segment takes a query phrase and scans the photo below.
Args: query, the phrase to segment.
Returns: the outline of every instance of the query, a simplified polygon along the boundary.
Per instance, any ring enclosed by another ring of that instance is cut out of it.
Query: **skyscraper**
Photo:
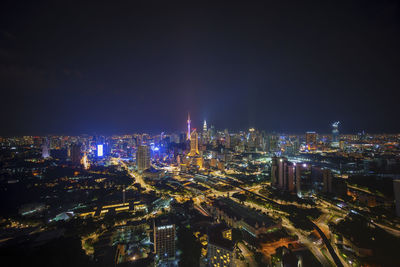
[[[49,141],[47,137],[45,137],[42,144],[42,158],[46,159],[46,158],[50,157],[49,148]]]
[[[207,131],[207,125],[206,120],[204,120],[203,129],[203,133],[206,133]]]
[[[332,174],[330,170],[328,169],[324,169],[322,170],[323,182],[323,192],[326,193],[332,193]]]
[[[175,225],[167,218],[162,218],[158,217],[160,218],[155,219],[153,223],[154,245],[155,254],[157,255],[159,260],[169,260],[175,258]]]
[[[285,187],[289,192],[295,192],[295,165],[291,163],[287,165],[287,177]]]
[[[90,163],[88,158],[85,152],[83,156],[81,159],[81,164],[82,164],[84,169],[86,169],[86,170],[90,168]]]
[[[190,113],[188,113],[187,126],[187,140],[190,140],[191,134],[191,126]]]
[[[278,137],[275,135],[269,135],[267,141],[268,151],[270,152],[274,152],[278,150]]]
[[[198,148],[198,135],[196,130],[193,130],[190,137],[190,153],[189,151],[188,156],[194,157],[200,154]]]
[[[74,165],[78,165],[81,164],[81,145],[79,144],[72,144],[71,147],[71,160]]]
[[[289,162],[286,158],[282,157],[278,158],[279,157],[272,157],[271,174],[271,185],[290,192],[294,192],[297,191],[297,182],[298,182],[297,178],[298,170],[297,172],[296,164]]]
[[[333,130],[332,131],[332,139],[331,146],[337,148],[339,147],[339,142],[340,142],[338,126],[339,126],[339,121],[332,123]]]
[[[150,168],[150,149],[149,147],[145,145],[142,145],[137,147],[136,158],[137,169],[141,172],[149,168]]]
[[[225,148],[231,148],[231,137],[228,131],[228,129],[225,129],[224,133],[225,135]]]
[[[273,158],[272,156],[271,169],[271,186],[276,186],[278,182],[278,158],[274,156]]]
[[[317,142],[317,133],[313,131],[308,131],[310,132],[306,132],[306,145],[310,148],[314,148],[316,146]]]

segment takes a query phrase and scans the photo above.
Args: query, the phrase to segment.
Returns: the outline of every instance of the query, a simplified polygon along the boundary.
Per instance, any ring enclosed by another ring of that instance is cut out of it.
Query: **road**
[[[330,243],[330,242],[326,236],[323,232],[315,223],[311,222],[316,230],[317,230],[329,251],[336,265],[336,266],[343,267],[345,267],[344,266],[341,261],[339,257],[336,253],[334,249]]]
[[[397,237],[400,237],[400,230],[390,227],[387,226],[376,222],[370,222],[374,225],[383,229],[389,233]]]
[[[113,160],[114,160],[122,166],[128,173],[133,179],[134,177],[135,182],[140,184],[143,189],[144,187],[145,191],[149,191],[153,190],[151,186],[144,182],[142,175],[134,171],[130,170],[128,166],[125,162],[118,158],[113,158]]]

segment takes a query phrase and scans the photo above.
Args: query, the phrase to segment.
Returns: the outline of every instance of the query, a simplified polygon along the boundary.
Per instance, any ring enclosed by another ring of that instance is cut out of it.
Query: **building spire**
[[[190,140],[191,130],[190,126],[191,122],[190,117],[190,113],[188,112],[187,127],[188,128],[187,133],[187,140]]]

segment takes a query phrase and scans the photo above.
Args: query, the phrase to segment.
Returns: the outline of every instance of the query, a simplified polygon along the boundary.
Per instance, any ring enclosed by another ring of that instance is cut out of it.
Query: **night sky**
[[[210,1],[187,1],[180,3],[173,1],[89,1],[8,1],[0,1],[0,89],[1,135],[72,134],[99,134],[174,131],[184,131],[187,112],[191,113],[193,127],[201,127],[203,119],[217,128],[235,130],[255,127],[260,130],[299,133],[312,130],[322,133],[330,132],[330,124],[337,120],[341,121],[341,132],[354,133],[363,130],[373,133],[382,132],[400,132],[399,114],[400,64],[400,5],[398,1],[266,1],[237,3]]]

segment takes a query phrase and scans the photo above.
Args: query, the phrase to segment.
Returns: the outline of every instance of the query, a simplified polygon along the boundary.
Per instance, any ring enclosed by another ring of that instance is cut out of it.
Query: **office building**
[[[136,160],[137,170],[140,172],[142,172],[147,169],[150,168],[150,150],[149,146],[143,145],[139,146],[138,146],[136,154]]]
[[[278,160],[280,160],[276,157],[272,157],[271,164],[271,186],[275,186],[277,185],[278,177]]]
[[[289,162],[286,158],[282,157],[278,158],[279,157],[272,157],[271,176],[271,185],[279,188],[286,191],[292,192],[296,192],[296,181],[297,183],[296,174],[299,172],[296,172],[296,164]]]
[[[225,135],[225,148],[231,148],[231,137],[228,131],[228,129],[225,129],[224,133]]]
[[[48,137],[44,138],[42,145],[42,158],[44,158],[45,159],[50,157],[49,146],[50,146],[48,138],[46,138]]]
[[[104,153],[103,148],[103,144],[98,144],[97,147],[97,156],[99,157],[103,157]]]
[[[72,144],[70,148],[70,152],[71,160],[73,165],[77,165],[81,164],[81,145],[79,144]]]
[[[196,130],[193,130],[190,137],[190,153],[189,151],[188,156],[192,157],[197,156],[200,154],[198,148],[198,135]]]
[[[306,145],[309,147],[315,147],[317,143],[317,133],[313,131],[308,131],[310,132],[306,132]]]
[[[175,257],[175,237],[176,233],[175,224],[173,224],[169,218],[159,218],[161,217],[155,219],[153,223],[154,231],[153,230],[154,238],[154,247],[155,253],[159,260],[173,260]]]
[[[332,131],[332,139],[331,146],[335,148],[339,148],[339,144],[340,140],[338,127],[339,125],[339,121],[332,123],[333,130]]]
[[[332,174],[330,170],[328,169],[324,169],[322,170],[323,182],[323,192],[326,193],[332,193]]]

